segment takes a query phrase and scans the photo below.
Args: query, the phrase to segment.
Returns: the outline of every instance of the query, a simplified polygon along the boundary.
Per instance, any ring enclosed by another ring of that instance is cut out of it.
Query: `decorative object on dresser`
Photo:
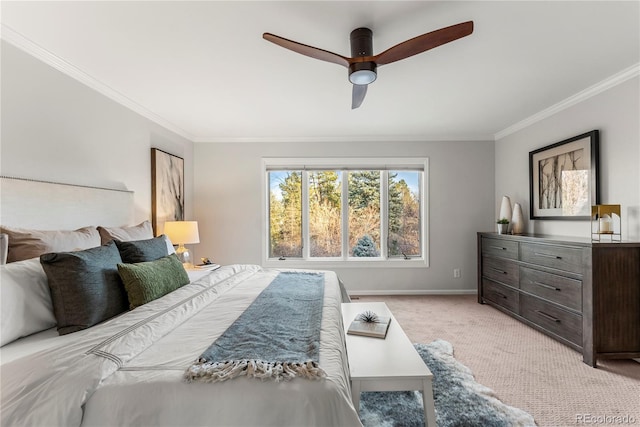
[[[519,203],[515,203],[513,207],[513,213],[511,221],[511,234],[522,234],[524,230],[524,219],[521,206]]]
[[[530,214],[530,219],[555,219],[568,220],[589,219],[591,206],[599,203],[599,130],[594,130],[553,144],[552,144],[529,153]]]
[[[499,214],[498,219],[500,220],[505,219],[508,221],[506,222],[507,226],[506,229],[500,234],[507,234],[509,231],[509,222],[512,217],[512,208],[511,201],[509,196],[503,196],[501,202]],[[505,224],[504,222],[498,222],[498,224]],[[499,233],[501,228],[499,225],[498,230]]]
[[[184,159],[155,148],[151,148],[152,196],[152,226],[156,235],[163,234],[163,226],[165,221],[180,221],[184,220],[184,211],[185,207],[184,194]]]
[[[193,257],[190,251],[183,245],[188,244],[196,244],[200,242],[199,239],[198,225],[197,221],[167,221],[164,225],[164,233],[172,242],[178,244],[179,246],[176,252],[179,259],[183,264],[185,268],[194,268],[193,261]]]
[[[640,358],[640,242],[593,242],[589,239],[525,234],[518,236],[479,232],[478,237],[478,303],[488,304],[582,353],[584,363],[595,367],[598,359]]]
[[[605,236],[609,237],[611,241],[621,241],[621,205],[597,205],[592,206],[591,215],[591,232],[592,240],[599,241]]]
[[[497,220],[497,230],[498,234],[508,234],[509,220],[505,217],[501,217],[501,218]]]

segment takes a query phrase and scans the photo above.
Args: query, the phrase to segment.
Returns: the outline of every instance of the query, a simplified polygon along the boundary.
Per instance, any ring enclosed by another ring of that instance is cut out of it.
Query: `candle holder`
[[[621,209],[620,205],[593,205],[591,211],[591,225],[592,241],[601,241],[603,237],[608,237],[612,241],[621,241]]]

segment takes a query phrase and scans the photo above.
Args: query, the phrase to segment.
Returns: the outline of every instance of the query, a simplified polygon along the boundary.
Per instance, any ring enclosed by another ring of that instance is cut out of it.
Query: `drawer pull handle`
[[[534,253],[534,255],[547,258],[557,259],[559,260],[563,258],[560,256],[553,255],[542,253]]]
[[[507,248],[499,246],[491,246],[491,248],[501,250],[505,250],[506,252]]]
[[[507,296],[497,291],[494,291],[495,294],[500,297],[504,299],[507,299]]]
[[[561,322],[560,319],[559,319],[544,312],[539,310],[535,310],[536,313],[545,318],[554,322],[559,323]]]
[[[539,286],[552,290],[557,291],[561,291],[561,289],[554,286],[539,282],[535,281],[533,283]]]
[[[504,275],[508,274],[507,272],[494,267],[488,267],[492,270],[497,272],[501,274],[506,274]]]

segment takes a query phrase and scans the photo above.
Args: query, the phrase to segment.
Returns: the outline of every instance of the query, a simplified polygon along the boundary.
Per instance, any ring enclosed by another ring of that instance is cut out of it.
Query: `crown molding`
[[[193,142],[200,143],[246,143],[307,142],[311,143],[334,142],[429,142],[448,141],[495,141],[505,137],[588,99],[598,94],[640,75],[640,63],[635,64],[586,89],[571,96],[562,101],[508,127],[492,135],[430,136],[350,136],[332,137],[328,136],[310,137],[306,136],[294,137],[279,137],[275,136],[255,137],[241,137],[195,136],[162,117],[151,111],[75,66],[25,37],[5,24],[0,24],[0,38],[45,63],[107,97],[168,130]]]
[[[191,141],[194,141],[194,137],[184,130],[165,119],[142,106],[136,102],[75,66],[25,37],[21,34],[4,24],[1,24],[0,38],[6,41],[12,45],[76,80],[116,102],[128,108],[155,123]]]
[[[248,143],[307,142],[311,143],[334,142],[346,143],[351,142],[423,142],[446,141],[493,141],[493,135],[461,136],[400,136],[362,136],[350,137],[346,136],[336,137],[325,136],[313,137],[304,136],[296,137],[287,136],[283,137],[272,136],[256,137],[244,137],[196,136],[191,134],[151,111],[75,66],[25,37],[5,24],[1,24],[0,37],[12,45],[105,96],[163,127],[193,142],[200,143]]]
[[[493,135],[461,136],[422,136],[400,135],[397,136],[390,135],[386,136],[320,136],[316,137],[302,136],[284,136],[280,137],[276,136],[266,137],[198,137],[193,141],[196,143],[209,143],[213,144],[220,143],[328,143],[381,142],[385,143],[394,142],[445,142],[490,141],[494,141]]]
[[[549,117],[605,91],[640,75],[640,62],[633,65],[569,97],[562,101],[508,127],[498,132],[494,135],[494,139],[498,140],[516,132],[544,119]]]

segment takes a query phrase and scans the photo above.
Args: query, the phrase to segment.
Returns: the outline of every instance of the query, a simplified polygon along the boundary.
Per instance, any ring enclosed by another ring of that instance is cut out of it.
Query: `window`
[[[267,241],[265,263],[286,261],[290,264],[307,265],[367,262],[387,265],[391,262],[412,261],[403,265],[427,264],[426,199],[427,159],[264,159],[264,170],[267,183],[265,233]]]

